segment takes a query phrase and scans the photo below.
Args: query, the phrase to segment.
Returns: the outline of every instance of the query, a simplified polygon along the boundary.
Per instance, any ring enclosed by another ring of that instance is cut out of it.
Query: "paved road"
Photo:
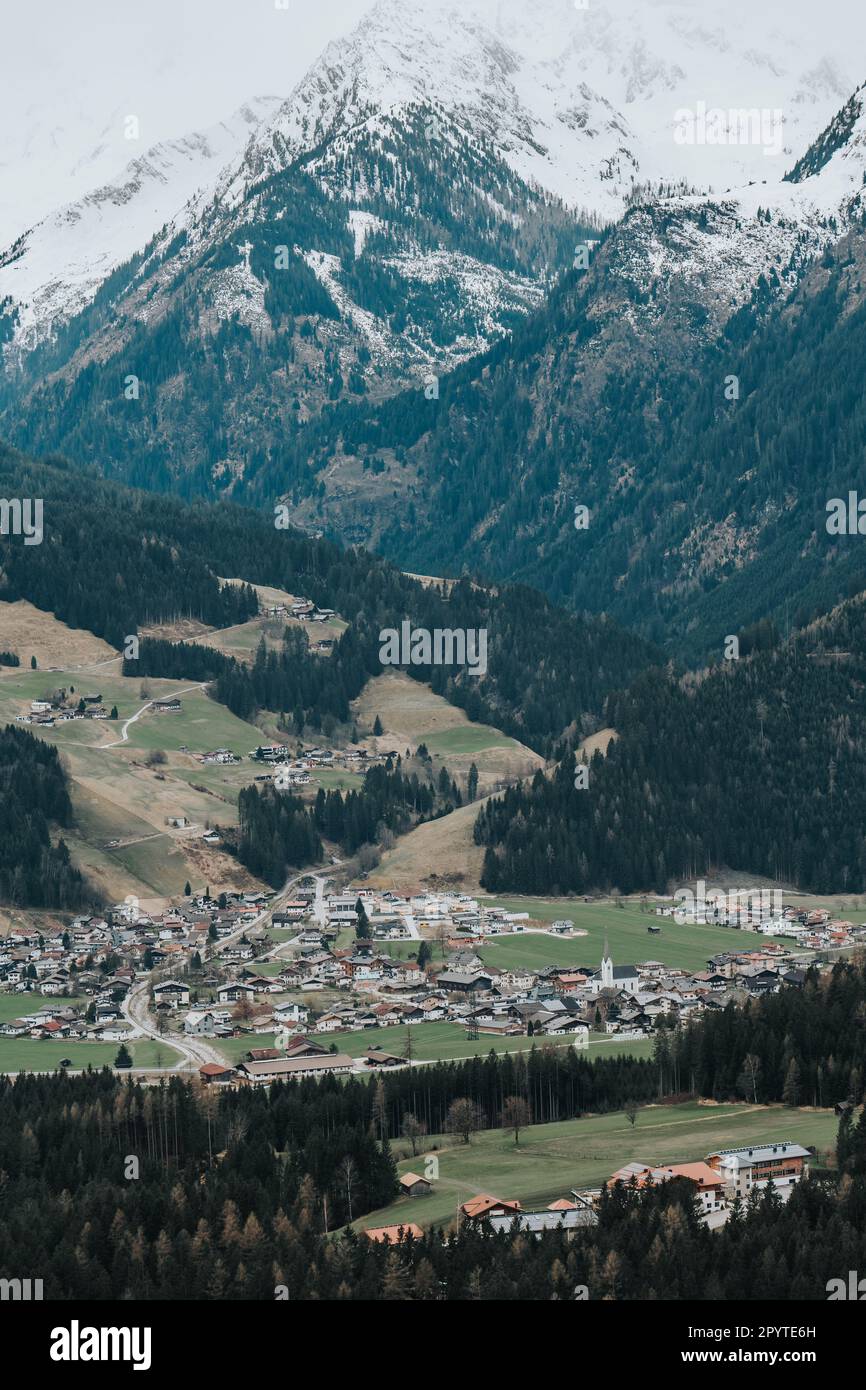
[[[146,980],[135,984],[127,995],[122,1006],[124,1016],[131,1025],[136,1036],[145,1036],[172,1047],[181,1053],[181,1057],[171,1070],[196,1069],[206,1063],[215,1062],[225,1065],[225,1058],[221,1056],[202,1038],[180,1034],[161,1034],[151,1020],[149,1011],[150,997],[150,981]]]
[[[128,992],[122,1006],[122,1013],[134,1030],[132,1042],[136,1036],[145,1036],[170,1046],[181,1053],[181,1059],[171,1070],[197,1070],[201,1065],[212,1062],[226,1066],[226,1059],[207,1037],[182,1034],[160,1034],[150,1013],[150,979],[137,982]],[[215,943],[211,958],[220,954],[242,937],[244,933],[270,919],[274,911],[303,877],[315,877],[317,885],[317,902],[322,900],[322,912],[324,908],[322,897],[326,877],[305,871],[288,880],[284,886],[267,907],[255,918],[245,922],[230,934]],[[264,959],[277,954],[278,946],[257,959]]]

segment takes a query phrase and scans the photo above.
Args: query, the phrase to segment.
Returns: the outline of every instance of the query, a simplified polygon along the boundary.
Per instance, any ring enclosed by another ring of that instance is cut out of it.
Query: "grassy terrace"
[[[833,1111],[690,1103],[676,1106],[650,1106],[640,1110],[634,1129],[622,1112],[532,1127],[522,1133],[519,1148],[515,1148],[512,1135],[501,1130],[485,1131],[474,1136],[468,1147],[450,1135],[430,1137],[425,1155],[435,1150],[440,1169],[432,1195],[421,1199],[399,1198],[386,1208],[370,1213],[355,1224],[358,1229],[410,1220],[423,1226],[446,1222],[454,1217],[459,1204],[480,1191],[519,1201],[528,1208],[541,1207],[564,1195],[573,1187],[599,1186],[626,1162],[664,1163],[702,1159],[714,1149],[784,1139],[826,1150],[833,1146],[838,1125]],[[399,1172],[424,1172],[424,1157],[420,1154],[398,1162]]]

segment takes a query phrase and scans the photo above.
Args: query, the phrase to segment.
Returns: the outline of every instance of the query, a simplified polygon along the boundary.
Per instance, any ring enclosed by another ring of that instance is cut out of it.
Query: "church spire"
[[[614,983],[613,970],[613,964],[609,948],[607,930],[605,928],[604,945],[604,952],[601,964],[601,986],[603,989],[612,988]]]

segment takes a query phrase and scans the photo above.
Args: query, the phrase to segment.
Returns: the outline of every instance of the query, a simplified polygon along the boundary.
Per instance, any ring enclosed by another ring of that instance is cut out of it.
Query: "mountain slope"
[[[230,661],[214,648],[142,639],[139,658],[128,660],[125,674],[215,682],[219,699],[243,719],[262,709],[301,713],[302,721],[318,729],[325,714],[348,722],[350,701],[389,663],[381,661],[382,631],[407,621],[426,630],[486,630],[487,668],[475,675],[456,662],[412,664],[407,672],[464,711],[470,720],[487,723],[546,756],[563,737],[593,731],[608,692],[622,687],[659,658],[653,647],[607,620],[581,617],[556,608],[540,594],[520,587],[486,590],[465,579],[448,591],[422,585],[360,548],[344,552],[331,543],[273,527],[271,518],[249,508],[155,496],[86,475],[57,461],[43,465],[0,446],[0,496],[41,498],[44,510],[44,540],[28,546],[20,535],[0,536],[0,599],[10,604],[22,598],[72,626],[86,628],[119,649],[145,626],[187,618],[227,628],[258,612],[255,583],[303,595],[342,614],[348,624],[327,660],[306,649],[306,633],[295,627],[278,652],[260,653],[251,667]],[[245,583],[223,582],[218,577],[230,572]],[[0,625],[0,650],[7,650]]]
[[[5,396],[11,437],[39,450],[57,447],[145,486],[222,492],[248,480],[266,461],[279,461],[309,419],[334,400],[386,395],[412,382],[420,393],[434,377],[485,349],[541,300],[548,278],[572,256],[577,224],[564,209],[522,184],[492,150],[440,118],[434,138],[425,138],[430,109],[403,112],[401,123],[373,120],[321,155],[302,159],[247,190],[237,207],[221,199],[197,209],[196,219],[180,233],[173,227],[101,287],[92,304],[7,376]],[[138,397],[130,401],[124,385],[129,374],[137,378]]]
[[[669,879],[708,878],[721,866],[820,892],[861,892],[866,884],[866,839],[863,832],[866,777],[866,602],[861,595],[782,644],[766,633],[770,644],[737,661],[722,662],[698,681],[679,682],[656,671],[640,676],[632,689],[609,699],[606,713],[620,737],[590,763],[587,787],[575,790],[573,758],[566,758],[552,778],[537,774],[530,787],[516,786],[486,804],[476,825],[475,842],[487,846],[482,884],[492,891],[579,892],[599,886],[666,891]]]
[[[47,216],[0,253],[0,304],[6,304],[7,363],[13,364],[50,335],[53,325],[67,321],[90,302],[105,279],[144,247],[164,225],[172,221],[202,186],[211,184],[222,166],[240,154],[255,128],[279,105],[277,98],[260,98],[247,103],[229,119],[203,132],[194,132],[183,138],[160,143],[129,163],[121,173]]]
[[[832,61],[796,64],[801,36],[749,29],[749,47],[664,2],[640,18],[620,2],[567,15],[550,0],[528,26],[518,4],[414,7],[383,0],[351,36],[329,48],[285,104],[256,126],[247,147],[146,246],[104,280],[91,301],[28,354],[16,354],[15,303],[8,303],[2,427],[17,444],[42,452],[54,449],[148,489],[234,497],[268,510],[282,497],[307,529],[380,548],[407,569],[517,577],[580,609],[608,611],[692,659],[717,650],[724,635],[763,616],[761,584],[772,612],[782,617],[792,570],[806,613],[841,596],[856,579],[850,556],[814,544],[819,469],[790,444],[790,433],[832,439],[838,488],[849,477],[856,434],[840,431],[847,378],[801,383],[809,353],[832,364],[858,353],[858,287],[841,262],[861,259],[864,115],[859,91],[834,115],[841,78]],[[791,174],[759,145],[686,145],[674,138],[678,105],[709,99],[779,101],[788,142],[808,130],[813,145],[790,155]],[[587,229],[549,190],[623,219],[602,234],[588,271],[569,269]],[[691,169],[752,179],[716,192],[651,191],[659,179],[688,184]],[[591,526],[576,533],[575,506],[589,507]],[[808,395],[809,415],[786,404]],[[566,164],[579,182],[556,183]]]
[[[801,621],[845,595],[863,570],[857,548],[827,537],[825,503],[858,484],[861,434],[855,384],[863,352],[864,225],[862,120],[857,120],[831,155],[794,179],[717,198],[684,196],[638,203],[598,247],[588,272],[569,275],[536,315],[486,358],[451,376],[425,418],[400,400],[340,418],[340,453],[320,429],[307,436],[307,452],[325,489],[297,499],[297,519],[358,540],[358,461],[400,495],[378,506],[364,537],[404,564],[456,573],[465,562],[487,574],[514,576],[580,608],[608,611],[690,659],[720,651],[725,636],[767,614]],[[589,508],[589,525],[575,529],[575,506]]]
[[[269,458],[279,464],[283,439],[330,400],[385,395],[447,371],[488,347],[538,303],[550,280],[572,259],[579,208],[598,221],[618,217],[637,192],[660,185],[732,185],[780,173],[785,149],[801,149],[832,115],[847,88],[839,36],[827,36],[809,65],[800,56],[812,50],[793,18],[783,32],[751,13],[747,28],[721,32],[668,0],[648,8],[616,0],[578,10],[558,0],[541,0],[529,22],[518,0],[435,1],[421,10],[403,0],[381,0],[353,32],[331,46],[276,111],[261,102],[218,133],[158,148],[121,178],[27,233],[0,264],[0,340],[6,339],[3,399],[20,417],[40,409],[61,414],[65,431],[19,429],[15,438],[31,448],[62,446],[80,458],[133,455],[123,474],[138,482],[200,490],[234,488]],[[763,137],[690,144],[679,137],[683,111],[695,110],[698,96],[703,103],[764,108],[785,118],[769,151]],[[131,373],[147,384],[152,408],[128,430],[112,425],[118,382]],[[238,123],[251,136],[242,153],[228,159]],[[47,397],[33,397],[34,386],[55,372],[60,378]],[[224,403],[219,413],[198,400],[218,389]],[[273,275],[276,246],[286,247],[281,278]],[[198,191],[181,207],[177,202],[195,181]],[[166,362],[165,337],[176,345]]]
[[[803,148],[834,113],[854,84],[843,33],[826,28],[816,44],[812,26],[790,15],[784,29],[752,6],[728,6],[725,26],[704,23],[693,9],[678,3],[635,4],[628,0],[595,0],[584,8],[551,0],[537,0],[530,14],[519,0],[432,0],[422,8],[403,0],[380,0],[353,33],[329,46],[274,119],[258,132],[246,161],[256,175],[272,172],[298,153],[321,145],[375,113],[435,102],[451,117],[495,146],[521,179],[546,188],[572,207],[584,207],[609,220],[620,216],[634,184],[681,180],[717,187],[767,176],[769,165],[784,162],[784,152],[768,158],[760,144],[718,143],[691,145],[674,139],[678,112],[702,99],[708,107],[782,109],[787,151]]]

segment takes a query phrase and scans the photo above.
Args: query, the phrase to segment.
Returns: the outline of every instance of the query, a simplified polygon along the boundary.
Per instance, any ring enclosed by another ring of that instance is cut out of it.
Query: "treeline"
[[[286,626],[280,649],[270,651],[261,643],[251,666],[233,660],[222,667],[214,684],[214,696],[241,718],[250,720],[259,709],[278,711],[292,720],[299,736],[307,725],[319,730],[327,719],[343,723],[350,719],[349,702],[360,694],[368,675],[354,629],[348,628],[338,640],[331,656],[317,656],[310,652],[306,631]]]
[[[416,823],[436,815],[447,814],[460,804],[460,793],[443,765],[436,783],[419,778],[417,773],[404,774],[399,766],[373,766],[366,774],[361,789],[346,792],[319,790],[313,808],[314,820],[322,835],[337,842],[350,854],[366,843],[373,843],[379,839],[383,829],[402,834]]]
[[[829,973],[810,968],[803,988],[788,987],[741,1005],[730,1003],[724,1010],[707,1012],[680,1029],[666,1022],[658,1026],[653,1059],[640,1059],[626,1055],[590,1061],[574,1049],[536,1045],[526,1054],[489,1055],[384,1074],[384,1131],[393,1139],[401,1134],[406,1113],[414,1115],[431,1136],[448,1130],[448,1111],[455,1100],[469,1099],[478,1110],[481,1129],[499,1125],[507,1096],[520,1095],[528,1101],[535,1125],[624,1108],[628,1102],[645,1103],[688,1094],[719,1101],[748,1100],[754,1103],[830,1107],[847,1100],[860,1105],[866,1091],[866,957],[854,963],[838,962]]]
[[[8,651],[0,651],[0,665],[5,665],[11,667],[18,667],[20,664],[20,659],[16,654]]]
[[[37,464],[0,444],[0,495],[43,499],[43,539],[41,545],[26,545],[16,536],[0,536],[0,597],[9,603],[23,598],[75,628],[86,628],[118,648],[144,624],[192,617],[215,627],[241,623],[259,610],[256,595],[247,585],[220,584],[204,546],[185,546],[183,504],[147,497],[68,470],[60,459],[50,465]],[[228,518],[204,506],[197,515],[203,532],[229,532]]]
[[[182,656],[189,656],[194,679],[214,679],[216,696],[246,719],[259,707],[303,716],[316,729],[327,715],[344,721],[350,702],[371,676],[382,673],[380,632],[409,620],[416,628],[487,630],[488,670],[476,677],[455,666],[409,666],[406,672],[464,710],[471,720],[492,723],[547,757],[566,729],[577,723],[583,733],[596,728],[607,693],[628,684],[659,655],[654,648],[608,621],[565,613],[535,591],[516,586],[487,591],[465,578],[450,588],[422,586],[386,562],[357,549],[343,551],[327,541],[276,528],[273,512],[154,496],[99,479],[70,470],[60,459],[41,465],[0,446],[0,489],[9,496],[41,497],[44,502],[44,539],[41,546],[23,546],[17,537],[0,538],[3,600],[24,598],[73,626],[87,628],[119,648],[146,623],[191,617],[217,627],[245,621],[258,608],[251,584],[268,585],[307,597],[340,613],[351,625],[330,658],[302,660],[299,639],[291,636],[282,651],[261,653],[250,668],[182,647],[141,639],[139,660],[124,667],[129,675],[178,676]],[[219,575],[243,579],[243,585],[220,584]]]
[[[50,830],[52,824],[69,826],[72,815],[66,776],[57,750],[25,731],[8,725],[0,731],[0,901],[18,907],[32,907],[74,909],[82,905],[87,895],[84,880],[71,863],[67,846],[62,839],[53,845]]]
[[[344,792],[319,789],[312,807],[287,792],[278,791],[272,784],[246,787],[238,796],[239,820],[238,830],[228,829],[224,832],[226,843],[250,871],[281,887],[289,870],[322,860],[322,837],[335,842],[350,855],[364,845],[378,841],[386,829],[400,835],[421,820],[453,811],[461,795],[443,766],[436,784],[420,779],[416,773],[404,774],[400,767],[374,766],[366,773],[361,789]]]
[[[534,1125],[569,1119],[588,1113],[601,1113],[621,1109],[630,1101],[645,1103],[659,1098],[659,1074],[656,1062],[627,1055],[589,1060],[574,1049],[541,1045],[532,1047],[527,1053],[479,1056],[460,1061],[396,1070],[384,1074],[384,1121],[388,1135],[393,1139],[401,1135],[406,1114],[416,1117],[427,1134],[436,1135],[449,1130],[448,1111],[455,1100],[469,1099],[478,1110],[478,1128],[497,1128],[501,1123],[505,1099],[521,1095],[529,1104]]]
[[[203,682],[215,680],[220,673],[233,664],[233,658],[226,657],[221,651],[193,642],[177,642],[167,639],[144,637],[139,639],[137,657],[124,657],[121,670],[124,677],[149,677]]]
[[[241,790],[238,797],[238,830],[225,832],[226,844],[252,873],[276,887],[282,887],[289,870],[321,862],[322,844],[309,811],[301,799],[284,792],[278,792],[270,785],[260,789],[254,785]]]
[[[866,605],[860,600],[846,603],[833,617],[774,648],[765,644],[750,657],[721,664],[698,680],[680,681],[661,671],[644,672],[628,690],[609,697],[604,719],[620,736],[590,763],[587,788],[575,788],[574,756],[567,755],[552,776],[536,775],[530,786],[515,786],[481,809],[475,831],[476,842],[487,846],[482,881],[487,890],[537,893],[580,892],[592,887],[666,890],[670,879],[706,877],[716,866],[727,866],[817,892],[860,892],[866,883]]]
[[[359,694],[367,679],[353,630],[349,629],[337,640],[332,656],[324,657],[311,653],[306,632],[302,628],[286,626],[280,647],[268,649],[262,640],[251,665],[195,642],[174,642],[143,637],[140,642],[138,659],[125,659],[122,674],[212,682],[210,694],[243,720],[252,720],[261,709],[282,713],[284,723],[291,721],[298,736],[307,727],[320,730],[325,720],[346,723],[350,717],[349,702]]]
[[[719,1100],[737,1098],[755,1102],[828,1107],[845,1101],[862,1102],[866,1085],[866,960],[855,965],[839,962],[829,973],[810,968],[804,986],[761,997],[742,1007],[731,1005],[721,1012],[710,1012],[676,1032],[658,1034],[655,1052],[660,1094],[687,1092]]]
[[[282,726],[291,725],[299,737],[307,727],[318,731],[329,724],[345,723],[351,718],[350,701],[360,693],[368,678],[353,629],[348,628],[336,642],[332,655],[325,657],[311,653],[306,632],[301,628],[286,626],[279,649],[268,648],[262,640],[251,665],[199,643],[142,638],[137,659],[124,659],[123,675],[210,681],[209,694],[242,719],[252,721],[261,709],[280,713]]]

